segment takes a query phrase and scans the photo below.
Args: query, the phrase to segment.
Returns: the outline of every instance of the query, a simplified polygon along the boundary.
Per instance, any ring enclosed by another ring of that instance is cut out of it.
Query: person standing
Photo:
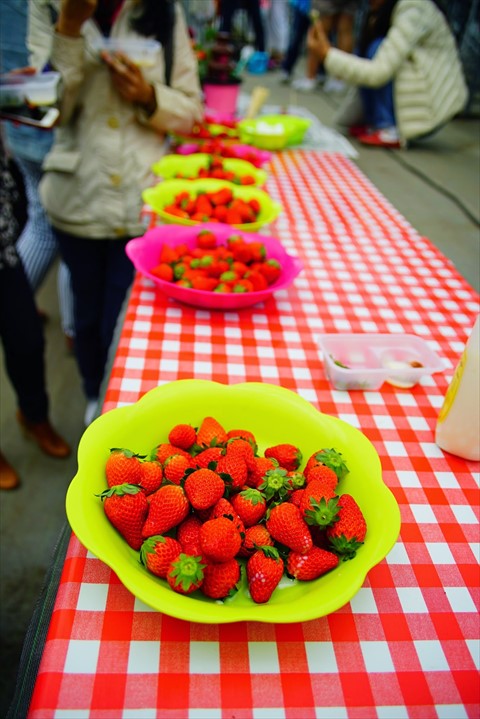
[[[255,49],[259,52],[265,52],[265,34],[260,4],[260,0],[220,0],[219,10],[220,22],[220,31],[231,34],[234,17],[237,11],[244,9],[253,28]]]
[[[52,149],[45,158],[40,194],[72,278],[75,319],[75,351],[86,397],[85,424],[89,424],[98,410],[98,400],[109,350],[118,316],[133,278],[133,267],[125,252],[126,242],[144,232],[140,219],[143,190],[151,183],[151,162],[166,151],[166,136],[169,131],[187,134],[203,115],[198,65],[192,49],[181,5],[170,0],[62,0],[54,32],[45,24],[42,6],[47,0],[37,0],[30,5],[29,45],[32,53],[48,46],[50,65],[60,73],[63,85],[60,101],[60,118]],[[98,51],[98,44],[110,35],[118,41],[157,39],[162,46],[151,66],[141,68],[124,52]]]
[[[17,419],[24,434],[34,441],[46,455],[59,459],[68,457],[71,451],[69,446],[53,427],[49,418],[49,400],[46,387],[45,375],[43,327],[35,305],[33,293],[15,245],[27,218],[27,202],[22,175],[13,158],[8,156],[5,147],[1,124],[0,129],[0,336],[4,354],[6,371],[16,396],[18,406]],[[9,490],[17,488],[21,482],[19,476],[4,454],[0,450],[0,489]]]

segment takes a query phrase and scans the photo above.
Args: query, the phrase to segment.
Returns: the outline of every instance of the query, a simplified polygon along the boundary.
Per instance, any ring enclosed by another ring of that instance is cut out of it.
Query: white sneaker
[[[88,400],[84,416],[84,422],[86,428],[92,423],[95,418],[97,414],[98,404],[98,398],[96,399],[92,399]]]
[[[345,91],[346,85],[344,81],[338,79],[333,77],[329,77],[326,81],[324,85],[324,91],[327,93],[339,93]]]
[[[315,78],[302,77],[292,82],[292,88],[301,92],[310,92],[314,90],[317,86],[317,82]]]

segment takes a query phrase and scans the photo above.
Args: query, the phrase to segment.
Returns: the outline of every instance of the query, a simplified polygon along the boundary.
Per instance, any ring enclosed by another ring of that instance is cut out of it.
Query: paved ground
[[[21,474],[23,485],[17,492],[2,493],[0,507],[0,634],[2,671],[0,675],[0,716],[4,716],[12,695],[22,643],[58,536],[65,520],[64,500],[67,487],[76,470],[75,451],[70,459],[62,461],[46,458],[34,446],[23,439],[14,418],[15,408],[14,398],[0,360],[0,440],[2,449]],[[356,161],[363,172],[418,231],[428,237],[452,262],[473,287],[480,291],[480,195],[479,188],[480,166],[479,119],[457,119],[428,141],[405,152],[365,149],[354,143],[360,153]],[[75,362],[67,353],[60,328],[55,286],[57,273],[54,267],[38,296],[38,305],[50,314],[46,327],[48,379],[52,408],[51,419],[75,448],[83,431],[84,401]],[[324,125],[331,125],[334,112],[340,101],[340,97],[326,95],[320,88],[310,95],[301,95],[278,83],[278,75],[271,73],[265,76],[248,76],[241,90],[248,93],[257,83],[270,88],[269,104],[302,105],[318,116]]]

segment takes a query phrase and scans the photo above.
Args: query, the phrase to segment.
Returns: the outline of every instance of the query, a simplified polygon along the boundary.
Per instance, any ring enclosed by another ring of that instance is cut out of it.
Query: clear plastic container
[[[60,73],[54,71],[29,75],[25,74],[9,73],[0,76],[0,105],[3,107],[13,107],[25,104],[40,106],[46,106],[55,104],[58,98],[58,87],[60,79]]]
[[[443,370],[444,366],[441,359],[428,345],[425,341],[415,335],[367,334],[350,334],[324,334],[317,339],[323,354],[325,370],[328,378],[336,389],[347,390],[378,390],[385,381],[399,388],[411,388],[425,376]]]
[[[138,67],[151,67],[156,63],[161,46],[158,41],[150,39],[144,39],[146,40],[127,38],[106,38],[102,37],[93,42],[94,49],[99,52],[106,51],[110,53],[121,52],[128,56]]]

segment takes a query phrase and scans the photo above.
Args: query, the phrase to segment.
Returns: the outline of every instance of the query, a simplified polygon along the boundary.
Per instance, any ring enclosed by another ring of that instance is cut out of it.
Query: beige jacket
[[[61,73],[63,85],[60,107],[60,121],[53,148],[44,161],[44,175],[40,184],[40,195],[51,222],[56,228],[77,236],[88,238],[134,237],[145,232],[139,220],[142,204],[141,192],[152,183],[151,166],[165,151],[166,131],[189,132],[194,124],[202,118],[203,113],[197,63],[191,48],[183,12],[177,3],[174,43],[174,60],[170,87],[165,85],[164,59],[161,51],[155,66],[142,68],[145,77],[155,88],[157,110],[148,118],[141,109],[123,100],[111,86],[108,69],[102,62],[93,43],[102,37],[96,23],[91,20],[83,24],[81,39],[61,36],[52,29],[46,0],[30,0],[29,45],[34,63],[40,67],[49,59],[52,66]],[[112,28],[111,37],[140,37],[129,28],[129,17],[136,0],[126,0]]]
[[[387,35],[372,60],[363,59],[332,48],[328,52],[325,62],[326,72],[354,86],[380,87],[393,79],[395,113],[400,136],[403,141],[427,134],[448,121],[463,109],[469,96],[454,38],[443,15],[431,0],[399,0],[393,11],[391,26]],[[361,123],[361,105],[358,92],[351,92],[336,119],[341,124]]]

